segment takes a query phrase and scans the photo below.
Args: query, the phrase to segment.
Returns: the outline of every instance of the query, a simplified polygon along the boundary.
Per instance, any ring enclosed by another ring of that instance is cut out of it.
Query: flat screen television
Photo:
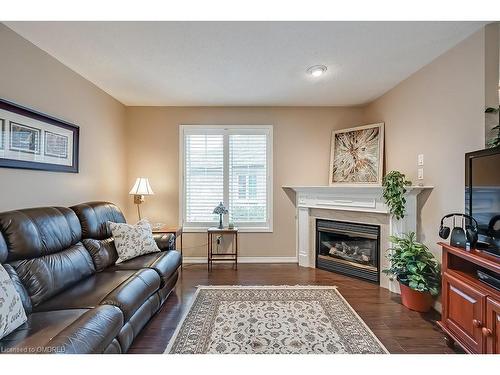
[[[478,223],[478,242],[476,246],[478,249],[486,251],[500,257],[500,147],[488,149],[465,154],[465,187],[465,203],[466,213],[473,217]]]

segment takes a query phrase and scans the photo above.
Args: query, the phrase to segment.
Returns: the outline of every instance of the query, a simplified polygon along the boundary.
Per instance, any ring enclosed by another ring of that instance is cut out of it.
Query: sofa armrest
[[[46,353],[77,354],[102,354],[109,345],[118,334],[123,326],[123,315],[119,308],[108,305],[100,306],[88,311],[50,340],[45,346],[48,349]]]
[[[171,233],[166,234],[162,233],[155,233],[154,232],[153,237],[155,240],[157,245],[161,251],[174,250],[175,250],[175,237],[176,236]]]
[[[181,265],[182,259],[181,255],[178,251],[174,250],[170,250],[165,252],[162,256],[157,258],[149,267],[157,271],[162,279],[162,283],[161,287],[163,287],[163,281],[169,279],[176,271]]]
[[[100,302],[100,305],[110,305],[118,307],[121,311],[123,313],[125,322],[127,322],[149,297],[159,290],[161,281],[160,277],[156,271],[148,268],[145,268],[138,271],[127,280],[112,291]]]

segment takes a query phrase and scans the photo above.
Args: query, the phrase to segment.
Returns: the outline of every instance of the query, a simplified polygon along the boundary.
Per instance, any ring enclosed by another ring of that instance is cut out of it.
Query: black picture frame
[[[0,98],[0,109],[23,116],[54,126],[71,131],[73,143],[72,146],[72,161],[71,165],[65,165],[31,161],[11,159],[0,156],[0,167],[11,168],[49,171],[54,172],[79,173],[79,126],[54,117]],[[0,129],[3,133],[0,139],[4,142],[1,146],[5,149],[10,140],[5,139],[5,134],[4,130],[8,125],[9,121],[2,118],[0,122]]]
[[[4,130],[5,128],[5,120],[2,118],[0,118],[0,151],[3,150],[4,150],[4,146],[5,140],[4,141],[5,134]]]

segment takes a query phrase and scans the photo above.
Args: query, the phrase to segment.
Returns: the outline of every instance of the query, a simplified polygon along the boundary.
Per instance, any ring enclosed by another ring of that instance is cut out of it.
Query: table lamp
[[[222,218],[223,214],[228,214],[228,210],[225,207],[221,201],[218,206],[214,208],[213,213],[213,214],[217,214],[220,216],[219,225],[218,229],[223,229],[223,223]]]
[[[145,200],[145,196],[154,194],[150,185],[148,178],[141,177],[137,178],[134,185],[130,191],[129,194],[134,196],[134,202],[137,206],[139,220],[141,220],[141,215],[140,206]]]

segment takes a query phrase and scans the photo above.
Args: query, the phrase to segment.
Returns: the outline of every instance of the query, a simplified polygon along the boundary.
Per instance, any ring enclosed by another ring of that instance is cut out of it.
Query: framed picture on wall
[[[381,185],[383,176],[384,123],[378,123],[347,129],[332,131],[330,168],[329,173],[329,185],[347,185],[351,184],[360,185]]]
[[[75,125],[42,113],[26,108],[0,98],[0,167],[16,168],[78,173],[79,167],[79,127]]]

